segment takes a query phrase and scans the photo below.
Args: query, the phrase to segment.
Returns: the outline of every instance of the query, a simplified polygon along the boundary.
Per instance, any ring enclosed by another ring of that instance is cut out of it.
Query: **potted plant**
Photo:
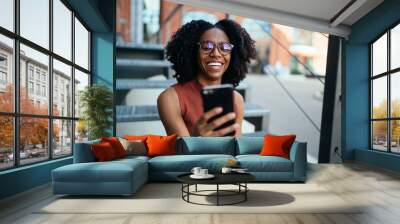
[[[106,85],[99,84],[95,84],[87,87],[79,93],[79,105],[81,109],[81,119],[83,120],[78,124],[83,124],[87,127],[88,135],[89,140],[91,140],[103,137],[109,136],[109,132],[107,130],[111,127],[112,123],[113,105],[113,94]]]

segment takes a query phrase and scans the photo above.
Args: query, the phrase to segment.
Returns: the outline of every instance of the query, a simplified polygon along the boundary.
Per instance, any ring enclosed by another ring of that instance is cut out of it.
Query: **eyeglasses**
[[[213,51],[216,46],[222,55],[226,55],[230,53],[232,50],[234,46],[233,44],[225,42],[216,43],[209,41],[203,41],[198,43],[200,48],[200,51],[203,53],[208,54]]]

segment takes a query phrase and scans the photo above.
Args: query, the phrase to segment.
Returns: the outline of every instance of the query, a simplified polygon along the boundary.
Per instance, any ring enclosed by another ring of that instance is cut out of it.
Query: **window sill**
[[[12,168],[2,171],[0,171],[0,176],[3,175],[9,174],[11,173],[18,172],[34,168],[39,167],[45,165],[47,165],[64,161],[71,159],[72,161],[73,156],[67,156],[69,157],[64,157],[62,158],[45,161],[29,165],[25,165],[20,167]]]

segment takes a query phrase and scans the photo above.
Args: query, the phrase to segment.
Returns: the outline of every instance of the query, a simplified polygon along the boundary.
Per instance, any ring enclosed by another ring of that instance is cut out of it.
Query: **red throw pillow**
[[[148,149],[148,156],[152,157],[156,156],[167,155],[175,155],[176,153],[176,142],[177,136],[175,133],[174,135],[166,136],[148,136],[146,141]]]
[[[117,158],[117,157],[113,148],[111,144],[107,142],[103,142],[98,144],[93,144],[91,145],[91,149],[97,161],[109,161]]]
[[[263,147],[261,150],[260,155],[265,156],[278,156],[283,157],[287,159],[290,159],[290,150],[293,143],[295,141],[296,135],[289,135],[279,136],[269,135],[265,135],[264,138],[264,142]]]
[[[101,140],[101,142],[106,142],[110,143],[114,151],[117,158],[125,157],[126,155],[126,151],[120,142],[117,137],[103,137]]]

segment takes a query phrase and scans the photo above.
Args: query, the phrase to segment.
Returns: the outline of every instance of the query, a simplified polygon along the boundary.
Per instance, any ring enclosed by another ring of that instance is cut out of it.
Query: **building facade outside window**
[[[0,170],[8,169],[28,164],[36,163],[66,156],[71,156],[73,151],[73,144],[77,139],[82,140],[87,139],[85,126],[80,125],[80,129],[76,128],[79,116],[70,105],[79,102],[79,91],[90,85],[90,82],[81,83],[80,79],[90,80],[90,32],[87,27],[78,17],[72,9],[61,0],[51,0],[19,1],[19,7],[11,0],[9,1],[0,1],[0,8],[10,9],[10,21],[19,19],[20,23],[16,30],[7,24],[0,23],[0,121],[1,125],[0,134]],[[81,85],[80,89],[67,87]],[[74,76],[79,71],[79,79]],[[17,45],[20,52],[15,51]],[[14,18],[19,14],[21,18]],[[48,43],[53,42],[53,47]],[[16,77],[19,82],[14,82]],[[14,58],[20,58],[16,62]],[[20,13],[14,14],[15,10]],[[73,59],[71,55],[76,55]],[[14,93],[19,90],[19,94]],[[20,97],[15,99],[15,95]]]
[[[29,81],[28,84],[28,93],[30,94],[34,94],[34,85],[32,81]]]
[[[7,56],[3,54],[0,54],[0,91],[4,91],[6,90],[7,80],[8,76],[7,78]]]
[[[3,71],[0,70],[0,84],[4,86],[7,84],[7,74]]]
[[[370,120],[370,133],[371,138],[370,145],[370,149],[394,153],[400,153],[400,66],[400,24],[397,24],[385,32],[370,44],[371,65],[370,66],[370,102],[371,107]]]
[[[34,71],[33,73],[34,69],[32,66],[29,66],[29,72],[28,70],[29,75],[29,79],[33,80],[34,78]]]

